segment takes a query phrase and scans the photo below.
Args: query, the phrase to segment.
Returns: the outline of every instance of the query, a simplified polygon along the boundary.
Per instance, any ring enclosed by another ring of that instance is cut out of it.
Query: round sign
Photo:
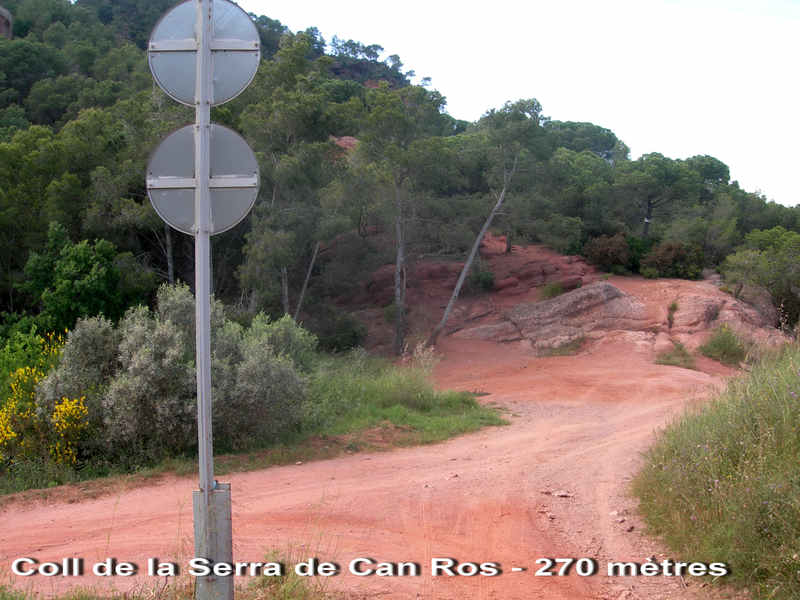
[[[256,27],[245,11],[235,4],[227,0],[214,0],[212,15],[211,63],[212,81],[212,105],[219,105],[234,98],[249,85],[256,73],[260,60],[260,39]],[[161,89],[176,101],[191,106],[195,105],[197,39],[195,34],[196,4],[194,0],[186,0],[172,9],[161,18],[152,31],[148,47],[148,62],[154,78]]]
[[[212,124],[210,131],[210,170],[211,234],[218,234],[235,226],[248,214],[255,202],[259,187],[258,165],[254,154],[245,140],[237,133],[223,126]],[[175,229],[191,235],[195,235],[195,160],[194,125],[188,125],[176,131],[163,140],[151,157],[148,165],[147,188],[152,205],[160,217]]]

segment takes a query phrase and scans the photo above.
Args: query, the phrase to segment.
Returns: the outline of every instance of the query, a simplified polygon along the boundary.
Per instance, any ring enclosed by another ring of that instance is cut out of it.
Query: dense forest
[[[650,276],[697,277],[706,266],[722,270],[735,293],[750,285],[768,289],[787,323],[794,323],[800,311],[800,212],[739,188],[726,165],[709,155],[675,159],[653,152],[632,161],[625,143],[599,124],[551,120],[534,98],[509,101],[472,123],[456,120],[446,113],[446,99],[426,83],[414,86],[398,55],[381,60],[382,46],[335,38],[328,44],[315,27],[295,33],[267,16],[251,15],[262,39],[262,60],[256,79],[239,98],[213,110],[212,119],[240,132],[256,151],[261,170],[260,194],[252,214],[233,230],[213,238],[213,289],[243,322],[259,312],[295,315],[332,348],[359,341],[355,325],[330,302],[361,286],[366,275],[383,264],[397,264],[396,331],[402,342],[407,267],[422,256],[462,261],[502,190],[507,193],[491,227],[515,243],[544,243],[563,253],[582,253],[606,270]],[[192,111],[168,99],[152,82],[144,48],[155,21],[174,3],[170,0],[4,0],[14,17],[14,39],[0,39],[0,336],[7,340],[17,332],[71,330],[79,318],[101,314],[115,322],[136,304],[152,305],[162,282],[193,282],[193,239],[166,227],[151,208],[145,189],[145,164],[163,136],[194,119]]]

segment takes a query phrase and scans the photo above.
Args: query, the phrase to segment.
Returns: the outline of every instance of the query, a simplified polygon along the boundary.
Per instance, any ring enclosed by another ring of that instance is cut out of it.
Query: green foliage
[[[312,431],[322,427],[329,433],[342,434],[388,422],[397,426],[414,428],[415,432],[408,439],[408,443],[438,441],[454,434],[468,432],[487,425],[498,425],[504,423],[493,412],[479,405],[471,394],[451,392],[436,392],[426,379],[423,369],[391,366],[381,360],[368,357],[364,351],[358,349],[347,355],[333,358],[322,363],[310,380],[305,425]]]
[[[186,453],[196,446],[196,381],[194,365],[194,301],[186,285],[162,286],[158,293],[158,307],[154,313],[143,306],[129,310],[116,329],[108,320],[97,318],[79,321],[68,340],[61,363],[41,384],[37,399],[38,410],[47,411],[61,396],[79,393],[87,398],[88,418],[98,434],[82,443],[81,451],[86,460],[128,467],[149,464],[166,457]],[[225,318],[220,303],[214,302],[212,311],[214,414],[220,425],[214,437],[222,450],[270,444],[297,426],[304,393],[302,378],[297,374],[293,360],[305,368],[311,367],[316,339],[292,323],[281,320],[271,324],[263,315],[255,318],[247,330]]]
[[[604,235],[588,240],[584,246],[583,253],[589,261],[604,270],[610,271],[615,267],[627,268],[630,260],[630,252],[628,243],[624,235],[620,233],[613,236]]]
[[[472,293],[476,293],[480,291],[487,292],[493,289],[495,280],[493,272],[479,259],[474,261],[466,280],[463,292],[467,294]]]
[[[639,272],[641,268],[641,259],[650,252],[654,242],[648,238],[642,238],[630,235],[626,236],[626,241],[628,245],[630,270],[634,272]]]
[[[555,282],[546,284],[540,288],[539,293],[539,298],[543,300],[551,299],[560,295],[564,293],[564,289],[560,282]]]
[[[9,386],[11,373],[24,367],[32,367],[44,373],[48,372],[57,364],[64,337],[60,334],[50,333],[43,336],[36,333],[36,329],[34,325],[27,333],[17,330],[8,338],[4,340],[4,344],[0,349],[0,402],[4,401],[10,390]]]
[[[654,247],[641,261],[640,271],[647,277],[654,275],[658,277],[666,277],[690,279],[698,279],[702,272],[703,259],[701,250],[695,246],[688,246],[678,242],[662,242]]]
[[[675,366],[688,369],[695,369],[695,362],[694,358],[688,351],[683,344],[673,341],[673,348],[669,350],[660,353],[656,358],[656,363],[662,365]]]
[[[670,330],[674,323],[674,316],[678,309],[678,305],[676,301],[674,301],[669,304],[667,311],[668,326]]]
[[[313,316],[307,322],[308,330],[318,337],[320,349],[329,352],[342,352],[362,345],[367,335],[367,327],[350,314],[332,309],[325,310],[320,308],[315,310]]]
[[[536,238],[543,243],[559,252],[569,254],[577,254],[581,249],[584,228],[582,220],[578,217],[571,217],[555,214],[541,221],[537,221],[534,227]]]
[[[800,537],[800,480],[797,476],[797,457],[800,452],[800,414],[798,368],[800,364],[800,349],[793,345],[777,356],[756,364],[747,376],[730,381],[725,391],[698,410],[690,412],[667,428],[646,455],[646,463],[634,483],[634,490],[641,500],[640,506],[652,531],[662,536],[677,555],[694,561],[723,561],[729,566],[728,581],[750,590],[754,598],[792,599],[796,597],[797,572],[800,567],[797,542]]]
[[[800,314],[800,297],[796,291],[800,286],[800,234],[779,226],[768,230],[754,230],[745,237],[745,246],[726,258],[721,267],[724,278],[729,284],[740,285],[754,285],[765,289],[770,293],[774,305],[780,308],[791,326],[796,323]]]
[[[24,39],[8,40],[0,37],[0,72],[3,76],[0,80],[0,108],[5,108],[14,103],[21,104],[27,96],[33,86],[38,80],[64,74],[67,68],[66,62],[61,54],[55,49],[35,41]]]
[[[265,314],[259,314],[252,321],[248,335],[257,337],[262,341],[270,346],[275,353],[289,358],[299,370],[306,372],[311,370],[315,360],[318,341],[317,337],[297,324],[291,316],[285,315],[276,321],[271,322]]]
[[[98,240],[92,244],[85,240],[75,245],[67,240],[64,227],[52,222],[48,236],[48,246],[44,254],[33,253],[26,264],[27,283],[25,289],[40,301],[42,308],[41,319],[51,328],[60,330],[72,328],[78,318],[103,314],[111,318],[118,318],[121,314],[125,303],[119,288],[121,276],[115,264],[116,252],[114,245],[105,240]]]
[[[586,341],[585,336],[581,336],[573,340],[551,348],[547,348],[539,352],[540,356],[548,357],[563,356],[570,356],[578,354]]]
[[[708,341],[699,348],[699,351],[706,356],[732,366],[737,366],[744,360],[747,355],[747,346],[732,329],[727,324],[723,324],[715,329]]]

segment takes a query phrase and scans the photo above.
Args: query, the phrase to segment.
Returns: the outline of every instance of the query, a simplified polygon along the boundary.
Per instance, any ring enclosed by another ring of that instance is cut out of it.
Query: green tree
[[[621,194],[627,201],[638,209],[639,218],[643,218],[642,237],[648,237],[651,223],[656,216],[664,216],[675,210],[678,203],[694,203],[698,198],[701,181],[697,172],[689,168],[681,161],[675,161],[657,153],[644,155],[637,160],[624,162],[617,168],[615,178],[615,192]]]
[[[737,293],[746,285],[754,285],[764,288],[770,293],[775,307],[779,309],[790,325],[796,323],[800,314],[800,234],[778,226],[768,230],[754,230],[745,237],[745,246],[726,258],[722,265],[721,269],[726,280],[738,286]]]
[[[444,98],[437,92],[430,92],[424,88],[413,86],[392,90],[385,83],[378,88],[367,91],[367,115],[359,151],[383,173],[383,179],[391,191],[395,240],[395,333],[393,345],[394,352],[399,355],[404,351],[406,331],[406,295],[408,263],[408,227],[414,207],[415,193],[412,176],[421,163],[418,159],[424,146],[416,143],[423,138],[431,137],[441,131],[441,112],[444,106]]]

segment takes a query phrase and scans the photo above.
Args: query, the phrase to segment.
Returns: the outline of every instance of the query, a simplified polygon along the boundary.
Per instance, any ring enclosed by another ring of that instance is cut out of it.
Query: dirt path
[[[508,409],[510,426],[489,429],[438,445],[359,455],[228,476],[233,488],[234,558],[239,561],[260,561],[272,550],[295,561],[312,557],[340,563],[343,573],[325,580],[330,589],[349,591],[354,597],[448,599],[625,599],[708,598],[697,584],[674,577],[606,577],[606,565],[609,560],[643,562],[647,557],[668,558],[653,540],[646,538],[627,487],[655,430],[722,381],[719,375],[655,365],[650,354],[621,337],[571,357],[536,358],[517,346],[444,339],[441,348],[444,358],[435,371],[438,386],[487,392],[485,399]],[[0,512],[0,567],[9,573],[11,560],[28,555],[47,562],[77,555],[89,563],[111,557],[136,563],[143,569],[149,556],[186,565],[192,554],[191,493],[195,480],[168,479],[154,486],[77,503],[36,506],[12,505]],[[12,577],[12,583],[51,593],[76,585],[116,586],[154,585],[154,578]],[[593,558],[601,571],[592,577],[535,577],[537,557]],[[366,556],[378,561],[415,561],[422,567],[420,576],[360,577],[347,573],[350,560]],[[497,562],[503,567],[501,576],[431,577],[431,558],[451,557],[463,562]]]

